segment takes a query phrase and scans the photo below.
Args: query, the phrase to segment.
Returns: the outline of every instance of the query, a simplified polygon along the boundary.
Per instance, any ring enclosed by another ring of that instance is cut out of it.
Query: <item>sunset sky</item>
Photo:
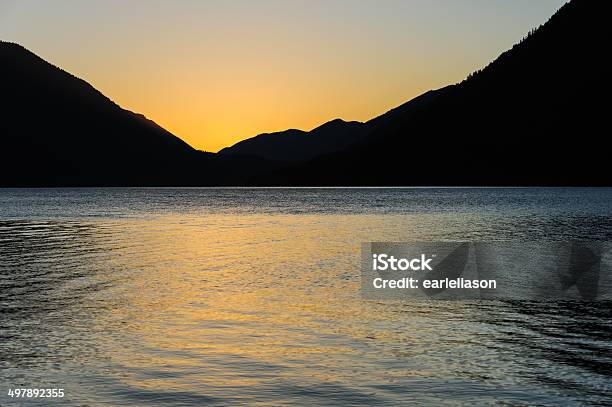
[[[19,43],[50,62],[86,80],[124,108],[142,113],[198,149],[215,151],[256,134],[293,128],[310,129],[337,116],[346,120],[367,120],[428,90],[461,80],[470,72],[481,67],[518,41],[532,28],[546,21],[565,0],[381,0],[335,0],[153,1],[149,0],[111,1],[62,1],[0,0],[0,39]]]

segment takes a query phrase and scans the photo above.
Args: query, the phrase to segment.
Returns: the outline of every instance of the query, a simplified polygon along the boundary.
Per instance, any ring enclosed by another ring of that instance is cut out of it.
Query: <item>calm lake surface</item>
[[[49,399],[8,399],[8,388],[63,388],[67,396],[56,403],[63,405],[403,405],[612,406],[612,304],[606,303],[468,302],[433,301],[377,302],[360,299],[360,243],[372,241],[510,240],[527,241],[584,239],[612,241],[612,189],[148,189],[0,189],[0,405],[54,405]]]

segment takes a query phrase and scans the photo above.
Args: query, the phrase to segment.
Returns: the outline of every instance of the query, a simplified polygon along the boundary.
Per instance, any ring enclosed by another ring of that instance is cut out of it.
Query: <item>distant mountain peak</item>
[[[363,124],[359,122],[347,122],[338,118],[321,125],[308,132],[301,130],[292,129],[275,133],[265,133],[239,142],[229,147],[222,149],[219,153],[223,155],[242,156],[253,156],[277,161],[294,162],[299,162],[308,160],[319,155],[341,150],[356,140],[361,134],[359,127]]]
[[[329,131],[337,129],[345,128],[347,126],[364,124],[357,121],[346,121],[340,118],[335,118],[335,119],[328,121],[310,131],[313,133],[324,131]]]

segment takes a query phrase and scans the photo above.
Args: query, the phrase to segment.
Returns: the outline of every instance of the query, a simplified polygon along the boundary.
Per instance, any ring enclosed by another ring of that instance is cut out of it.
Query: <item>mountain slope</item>
[[[87,83],[48,63],[17,44],[0,42],[0,81],[3,96],[0,103],[4,118],[0,123],[0,143],[3,150],[1,168],[4,175],[0,181],[1,185],[26,185],[147,183],[162,179],[173,180],[176,172],[188,165],[199,154],[188,145],[143,116],[122,109]]]
[[[216,155],[197,151],[178,138],[143,116],[121,108],[86,82],[48,63],[19,45],[0,41],[0,109],[2,113],[0,124],[0,186],[78,186],[135,185],[229,185],[244,184],[251,175],[262,169],[278,168],[262,159],[230,157],[222,158]]]
[[[399,111],[384,120],[384,124],[372,127],[361,143],[341,152],[321,157],[292,169],[262,177],[257,182],[261,184],[320,185],[612,185],[612,179],[609,175],[607,151],[602,144],[603,135],[607,134],[610,90],[610,63],[606,56],[610,34],[610,3],[601,1],[573,0],[562,7],[551,19],[489,65],[461,83],[445,88],[423,108],[407,112]]]

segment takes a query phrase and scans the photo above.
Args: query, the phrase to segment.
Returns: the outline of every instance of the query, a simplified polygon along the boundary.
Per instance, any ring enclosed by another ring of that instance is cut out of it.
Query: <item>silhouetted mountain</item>
[[[122,109],[87,83],[52,65],[17,44],[0,42],[0,107],[2,114],[0,125],[0,186],[104,185],[186,185],[243,184],[255,168],[270,168],[271,164],[259,159],[221,158],[213,154],[197,151],[181,140],[141,115]]]
[[[223,149],[219,153],[223,155],[246,156],[256,156],[272,160],[294,162],[306,161],[323,154],[327,154],[345,149],[358,140],[365,134],[363,124],[359,122],[346,122],[340,119],[335,119],[307,132],[301,130],[291,129],[280,132],[262,134],[242,141]]]
[[[48,63],[16,44],[0,42],[0,82],[2,119],[0,123],[0,186],[105,185],[533,185],[612,185],[612,179],[609,175],[607,139],[610,89],[608,47],[611,2],[588,0],[572,0],[558,11],[551,19],[489,65],[458,84],[424,94],[366,123],[331,121],[309,132],[294,130],[257,136],[223,150],[221,154],[204,153],[196,150],[143,116],[122,109],[88,84]]]
[[[612,185],[608,167],[608,149],[605,143],[609,125],[610,64],[607,52],[610,35],[610,1],[574,0],[565,5],[545,24],[534,30],[520,42],[482,70],[474,73],[461,83],[421,96],[416,108],[408,109],[400,107],[374,120],[360,142],[345,151],[320,157],[296,167],[260,177],[257,182],[261,184],[287,185]]]
[[[435,91],[430,91],[380,116],[365,123],[355,121],[347,122],[341,119],[334,119],[308,132],[295,129],[272,133],[265,133],[239,142],[230,147],[222,149],[219,153],[223,155],[244,156],[252,156],[272,160],[290,162],[304,162],[320,156],[344,150],[360,142],[368,134],[399,116],[408,116],[424,108],[446,89]]]

